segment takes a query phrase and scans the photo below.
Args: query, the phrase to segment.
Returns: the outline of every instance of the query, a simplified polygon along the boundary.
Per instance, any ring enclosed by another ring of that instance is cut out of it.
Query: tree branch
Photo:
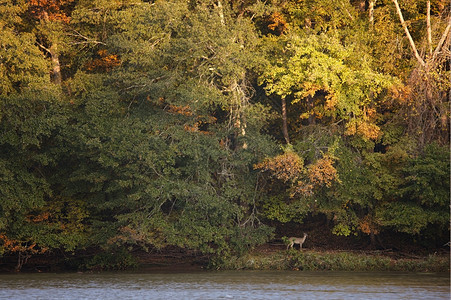
[[[46,47],[39,43],[37,43],[38,46],[49,53],[51,53],[50,49],[46,48]]]
[[[423,67],[425,66],[425,62],[424,61],[419,54],[416,47],[414,42],[412,38],[405,22],[400,8],[397,0],[392,0],[396,7],[397,12],[399,16],[401,23],[409,40],[411,47],[417,60]]]
[[[440,51],[445,41],[448,36],[451,26],[451,18],[450,16],[449,21],[447,27],[446,27],[444,32],[433,54],[432,59],[433,60],[434,60]]]
[[[72,44],[97,44],[106,45],[106,43],[95,40],[83,35],[77,31],[75,30],[74,29],[75,34],[69,34],[67,35],[71,36],[83,39],[81,40],[83,41],[76,41],[70,43]]]

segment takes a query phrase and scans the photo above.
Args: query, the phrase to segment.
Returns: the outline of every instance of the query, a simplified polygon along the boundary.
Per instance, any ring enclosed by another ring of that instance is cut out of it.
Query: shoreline
[[[156,253],[137,252],[132,254],[133,264],[118,267],[113,264],[107,265],[92,265],[89,269],[80,264],[76,266],[65,260],[58,260],[51,256],[31,259],[21,272],[26,273],[75,272],[87,273],[108,271],[169,272],[191,272],[215,270],[282,270],[305,271],[336,271],[389,272],[450,272],[450,251],[442,251],[424,255],[414,255],[410,253],[383,251],[342,250],[294,249],[286,250],[274,249],[270,251],[266,249],[257,248],[242,256],[218,257],[210,258],[206,256],[185,254],[173,255],[164,252]],[[15,273],[4,261],[1,263],[0,274]],[[13,266],[10,261],[9,266]],[[73,259],[77,259],[76,255]]]
[[[450,258],[449,253],[433,254],[423,256],[399,257],[408,254],[392,253],[383,253],[359,251],[343,251],[329,250],[325,251],[309,250],[290,250],[288,251],[279,251],[270,253],[252,252],[241,257],[235,257],[223,262],[218,268],[228,270],[284,270],[307,271],[362,271],[366,272],[377,271],[426,272],[450,272]]]

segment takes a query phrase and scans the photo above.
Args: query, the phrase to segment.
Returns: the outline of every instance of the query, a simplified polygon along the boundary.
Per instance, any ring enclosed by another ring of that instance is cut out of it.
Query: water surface
[[[0,299],[164,299],[168,300],[177,299],[380,299],[450,299],[449,274],[426,273],[402,273],[332,272],[261,271],[260,271],[223,271],[219,272],[167,273],[117,273],[81,274],[77,273],[63,274],[0,274]]]

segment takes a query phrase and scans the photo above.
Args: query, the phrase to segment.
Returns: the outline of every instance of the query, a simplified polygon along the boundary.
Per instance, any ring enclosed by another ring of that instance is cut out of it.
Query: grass
[[[420,272],[449,272],[450,268],[450,259],[449,255],[430,255],[426,257],[418,258],[395,258],[380,254],[369,254],[350,252],[335,252],[297,251],[293,249],[286,251],[284,250],[271,253],[252,253],[239,257],[232,257],[215,264],[214,268],[218,269],[233,270],[299,270],[312,271],[323,270],[346,271],[397,271]]]

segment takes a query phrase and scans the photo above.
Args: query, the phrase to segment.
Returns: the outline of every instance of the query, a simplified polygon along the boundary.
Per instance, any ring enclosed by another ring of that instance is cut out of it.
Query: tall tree
[[[28,16],[32,18],[35,22],[34,26],[39,40],[38,44],[42,50],[46,52],[50,57],[52,68],[52,74],[53,82],[58,85],[61,85],[62,81],[61,66],[60,57],[62,40],[64,40],[64,26],[69,23],[70,17],[68,16],[70,5],[75,0],[31,0],[28,4]]]

